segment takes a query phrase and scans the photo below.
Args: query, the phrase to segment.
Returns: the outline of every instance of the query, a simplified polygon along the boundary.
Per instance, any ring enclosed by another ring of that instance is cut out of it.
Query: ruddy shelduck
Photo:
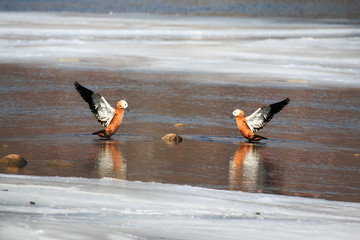
[[[250,141],[259,141],[262,139],[268,139],[265,137],[261,136],[255,133],[261,129],[271,120],[274,115],[280,111],[289,103],[290,99],[287,98],[282,101],[262,107],[258,109],[253,113],[250,116],[244,117],[244,112],[239,109],[234,110],[232,117],[236,117],[236,121],[238,128],[243,136]]]
[[[90,109],[97,119],[105,128],[99,131],[94,132],[93,134],[105,138],[110,139],[111,136],[116,133],[122,122],[124,116],[124,112],[125,108],[128,112],[128,103],[124,100],[117,102],[117,109],[111,107],[104,97],[86,88],[81,85],[76,81],[74,85],[76,89],[80,94],[83,99],[88,103]]]

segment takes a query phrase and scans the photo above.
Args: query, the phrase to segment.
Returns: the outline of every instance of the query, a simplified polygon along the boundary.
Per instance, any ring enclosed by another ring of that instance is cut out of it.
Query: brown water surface
[[[2,64],[0,68],[0,97],[1,101],[0,152],[1,157],[11,153],[21,154],[29,162],[23,169],[0,167],[0,173],[93,178],[111,177],[135,181],[151,181],[164,183],[183,184],[212,188],[315,197],[336,200],[360,202],[360,131],[358,127],[360,122],[360,89],[299,86],[293,83],[262,85],[260,80],[250,79],[255,84],[222,84],[206,82],[201,79],[227,77],[223,75],[165,73],[161,74],[65,69],[49,69],[28,65]],[[122,126],[109,142],[90,134],[102,128],[73,87],[74,80],[101,94],[113,105],[120,99],[127,99],[131,112],[126,113]],[[291,103],[262,130],[260,134],[270,139],[255,144],[246,142],[237,129],[235,121],[230,119],[233,109],[240,108],[248,115],[261,106],[282,100],[287,97],[291,98]],[[185,138],[180,144],[169,145],[163,142],[160,137],[172,131]],[[175,123],[182,123],[187,126],[175,127]]]

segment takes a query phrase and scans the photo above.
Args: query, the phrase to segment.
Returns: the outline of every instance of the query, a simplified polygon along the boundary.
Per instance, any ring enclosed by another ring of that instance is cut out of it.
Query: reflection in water
[[[95,168],[101,177],[112,177],[120,179],[126,179],[126,161],[123,157],[122,153],[119,147],[119,142],[110,140],[101,140],[101,149],[98,156]]]
[[[256,150],[258,144],[252,143],[241,143],[233,158],[232,157],[230,161],[229,172],[229,189],[236,190],[240,189],[253,192],[258,191],[263,181],[262,173],[264,172],[262,161],[260,155]]]
[[[19,173],[21,168],[20,167],[8,166],[5,167],[0,165],[0,169],[3,171],[4,171],[9,174],[17,174]]]

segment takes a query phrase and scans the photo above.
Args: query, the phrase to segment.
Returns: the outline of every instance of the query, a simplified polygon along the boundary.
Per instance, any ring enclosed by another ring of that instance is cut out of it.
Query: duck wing
[[[90,109],[100,123],[105,127],[107,127],[110,123],[113,117],[114,117],[115,111],[113,107],[111,107],[104,97],[99,94],[97,94],[81,85],[76,81],[74,85],[76,89],[84,100],[88,103]]]
[[[291,98],[287,98],[282,101],[262,107],[258,109],[253,113],[249,116],[246,117],[246,122],[250,129],[254,132],[256,132],[263,128],[272,118],[275,114],[279,112],[289,103],[290,99]]]

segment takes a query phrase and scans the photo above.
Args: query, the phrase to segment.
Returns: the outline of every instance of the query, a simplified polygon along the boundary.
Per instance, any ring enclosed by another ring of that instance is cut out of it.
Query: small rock
[[[359,157],[360,157],[360,154],[354,154],[354,156]]]
[[[179,135],[173,133],[169,133],[171,134],[168,134],[162,137],[162,140],[170,143],[179,143],[183,140],[182,139]]]
[[[180,123],[178,123],[173,126],[180,127],[187,126],[187,125]]]
[[[30,205],[35,205],[35,202],[31,201],[30,200]]]
[[[17,154],[10,154],[0,159],[0,165],[6,166],[9,167],[15,167],[20,168],[24,167],[27,163],[27,161],[21,156]]]
[[[255,215],[261,215],[260,212],[256,212]]]
[[[8,145],[6,144],[2,144],[1,143],[0,148],[8,148]]]

